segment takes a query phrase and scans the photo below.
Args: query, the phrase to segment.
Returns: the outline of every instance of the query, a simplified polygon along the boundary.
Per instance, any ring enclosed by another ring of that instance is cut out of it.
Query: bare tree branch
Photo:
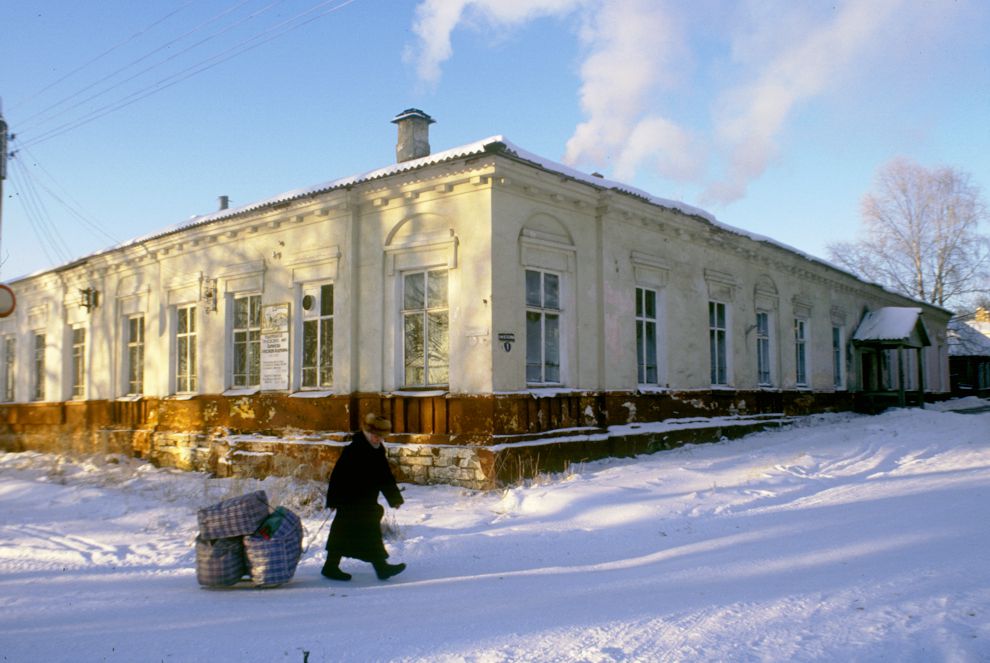
[[[859,237],[855,242],[837,242],[827,247],[832,261],[866,279],[877,282],[905,295],[942,306],[962,305],[965,298],[986,297],[990,283],[990,237],[980,233],[980,224],[987,220],[987,206],[978,187],[972,183],[968,173],[946,167],[929,170],[907,159],[897,158],[878,169],[873,191],[864,196],[861,206],[862,224]]]

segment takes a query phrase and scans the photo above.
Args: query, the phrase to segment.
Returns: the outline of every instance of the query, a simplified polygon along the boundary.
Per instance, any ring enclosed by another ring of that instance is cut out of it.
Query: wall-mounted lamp
[[[217,279],[202,278],[201,283],[201,298],[204,308],[208,312],[215,312],[217,309]]]
[[[78,290],[80,298],[79,305],[82,307],[86,308],[88,313],[99,306],[99,293],[95,288],[89,287],[87,288]]]

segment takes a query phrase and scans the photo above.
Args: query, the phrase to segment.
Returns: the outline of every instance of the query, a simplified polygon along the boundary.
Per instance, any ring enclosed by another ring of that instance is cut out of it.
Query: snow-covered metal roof
[[[990,337],[981,332],[974,324],[958,318],[954,318],[948,323],[947,332],[947,343],[950,356],[990,356]]]
[[[204,215],[197,215],[177,224],[82,257],[58,267],[42,270],[30,276],[64,268],[97,256],[196,227],[297,200],[449,161],[491,153],[501,154],[600,189],[630,195],[654,205],[675,210],[687,215],[702,219],[715,227],[750,240],[778,247],[807,260],[859,279],[855,274],[822,259],[765,236],[723,223],[709,212],[682,202],[659,197],[627,184],[582,172],[518,147],[499,134],[484,139],[415,159],[396,163],[385,167],[303,188],[288,191],[269,198],[244,205],[220,210]],[[891,292],[895,292],[879,284],[873,284]]]
[[[863,318],[853,336],[854,341],[864,343],[876,343],[919,347],[931,345],[924,324],[921,319],[922,309],[915,307],[884,307],[867,313]]]

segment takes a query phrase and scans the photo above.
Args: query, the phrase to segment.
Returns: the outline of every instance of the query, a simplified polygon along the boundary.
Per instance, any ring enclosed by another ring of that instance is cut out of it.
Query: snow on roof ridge
[[[865,283],[869,282],[841,267],[769,237],[748,231],[720,221],[710,212],[679,201],[662,198],[621,182],[588,174],[521,148],[501,135],[494,135],[486,138],[415,159],[396,163],[359,174],[339,178],[316,185],[292,190],[241,206],[220,210],[204,215],[194,215],[185,221],[89,254],[56,266],[13,279],[14,281],[61,269],[100,255],[139,244],[180,231],[300,198],[393,175],[449,160],[486,152],[499,147],[512,156],[542,168],[601,189],[610,190],[640,198],[651,204],[672,209],[704,220],[716,227],[759,243],[775,246],[805,259],[849,275]],[[871,284],[898,296],[905,296],[879,283]]]

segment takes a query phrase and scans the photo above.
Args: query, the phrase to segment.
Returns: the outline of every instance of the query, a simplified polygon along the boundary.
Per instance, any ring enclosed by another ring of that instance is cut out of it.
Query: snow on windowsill
[[[229,389],[222,393],[223,396],[247,396],[254,395],[260,392],[260,387],[255,387],[251,388]]]
[[[304,390],[294,392],[289,395],[290,398],[298,398],[309,399],[326,397],[331,396],[335,393],[331,390]]]

